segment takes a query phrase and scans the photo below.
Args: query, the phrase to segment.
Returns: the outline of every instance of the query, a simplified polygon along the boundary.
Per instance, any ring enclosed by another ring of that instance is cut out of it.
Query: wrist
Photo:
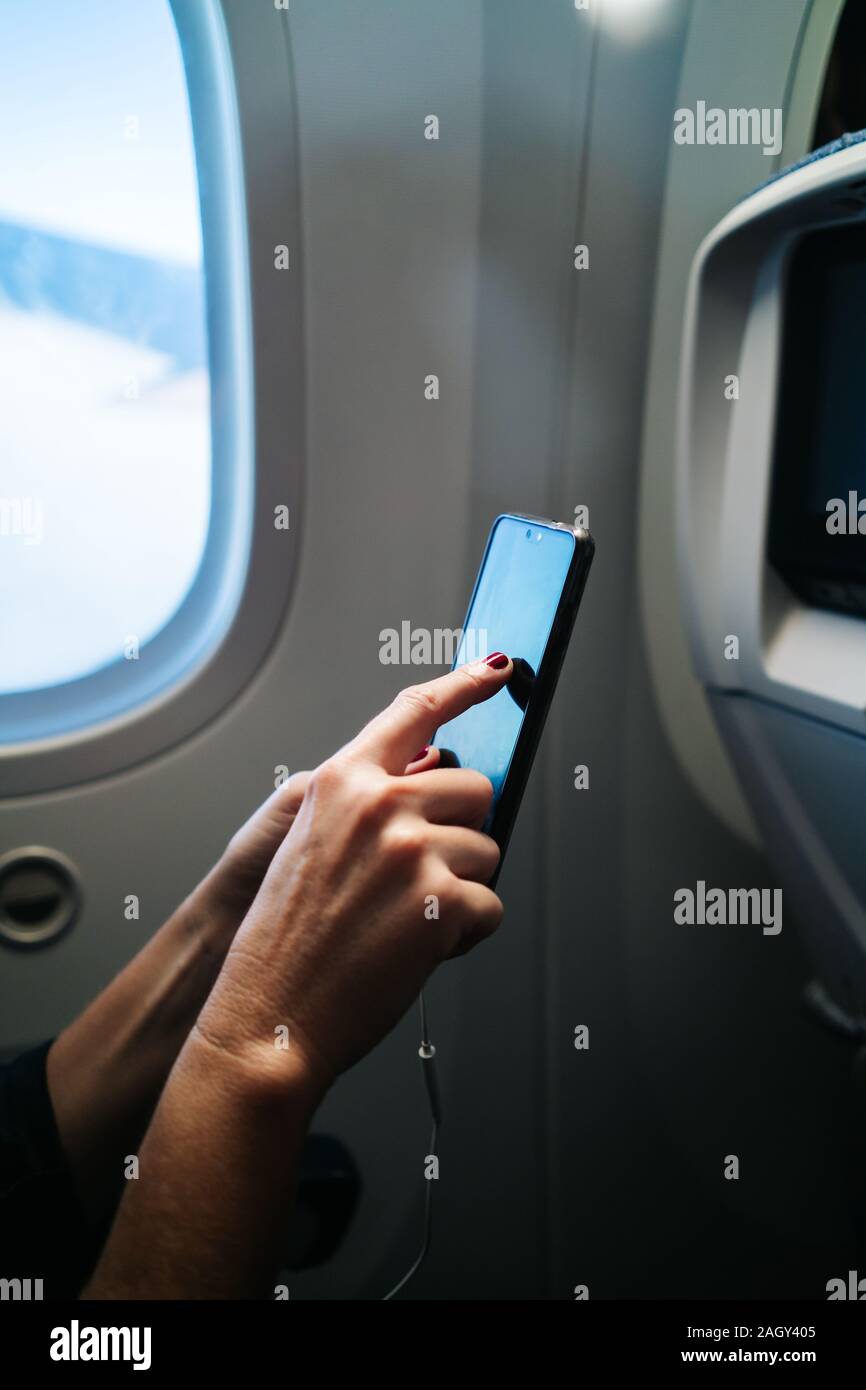
[[[224,866],[221,859],[182,903],[175,914],[185,930],[190,934],[209,952],[221,959],[225,957],[249,905],[238,900],[227,890]]]
[[[270,1035],[264,1028],[261,1033],[238,1029],[237,1025],[226,1026],[215,1009],[208,1005],[202,1012],[190,1033],[184,1053],[216,1083],[240,1092],[249,1099],[262,1102],[288,1103],[308,1121],[321,1103],[335,1078],[315,1052],[300,1039],[296,1030],[281,1025]]]

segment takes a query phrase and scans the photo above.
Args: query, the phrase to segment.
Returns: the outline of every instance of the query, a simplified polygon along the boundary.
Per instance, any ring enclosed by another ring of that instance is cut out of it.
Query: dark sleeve
[[[17,1057],[0,1069],[0,1276],[7,1279],[42,1279],[43,1298],[75,1298],[91,1272],[105,1233],[90,1228],[75,1191],[58,1133],[47,1083],[46,1062],[50,1040]]]

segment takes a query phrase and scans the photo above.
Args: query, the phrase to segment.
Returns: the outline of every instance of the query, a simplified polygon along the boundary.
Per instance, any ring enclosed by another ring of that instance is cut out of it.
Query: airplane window
[[[5,0],[0,9],[0,122],[3,173],[0,192],[0,549],[5,600],[0,606],[0,693],[38,691],[87,676],[128,656],[160,632],[180,607],[196,576],[207,538],[211,492],[211,432],[202,244],[196,168],[184,67],[168,0],[78,0],[70,7]]]

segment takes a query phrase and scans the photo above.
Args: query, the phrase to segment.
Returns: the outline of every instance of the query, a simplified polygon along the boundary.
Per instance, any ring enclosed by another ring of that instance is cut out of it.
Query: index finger
[[[374,762],[395,775],[403,771],[419,746],[429,742],[438,728],[469,708],[489,698],[503,688],[513,672],[512,660],[502,653],[495,652],[484,659],[467,664],[439,678],[404,689],[385,710],[368,723],[346,750]]]

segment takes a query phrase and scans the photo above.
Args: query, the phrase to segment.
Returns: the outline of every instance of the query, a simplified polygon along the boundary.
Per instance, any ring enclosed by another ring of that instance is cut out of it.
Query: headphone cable
[[[442,1119],[441,1099],[435,1065],[436,1048],[430,1041],[425,998],[422,990],[419,997],[421,1024],[421,1043],[418,1052],[420,1058],[431,1118],[432,1128],[428,1157],[437,1158],[438,1137]],[[429,1252],[432,1234],[433,1192],[434,1179],[428,1178],[425,1197],[423,1237],[421,1248],[413,1263],[393,1288],[384,1296],[382,1301],[389,1301],[403,1290],[421,1267]]]

